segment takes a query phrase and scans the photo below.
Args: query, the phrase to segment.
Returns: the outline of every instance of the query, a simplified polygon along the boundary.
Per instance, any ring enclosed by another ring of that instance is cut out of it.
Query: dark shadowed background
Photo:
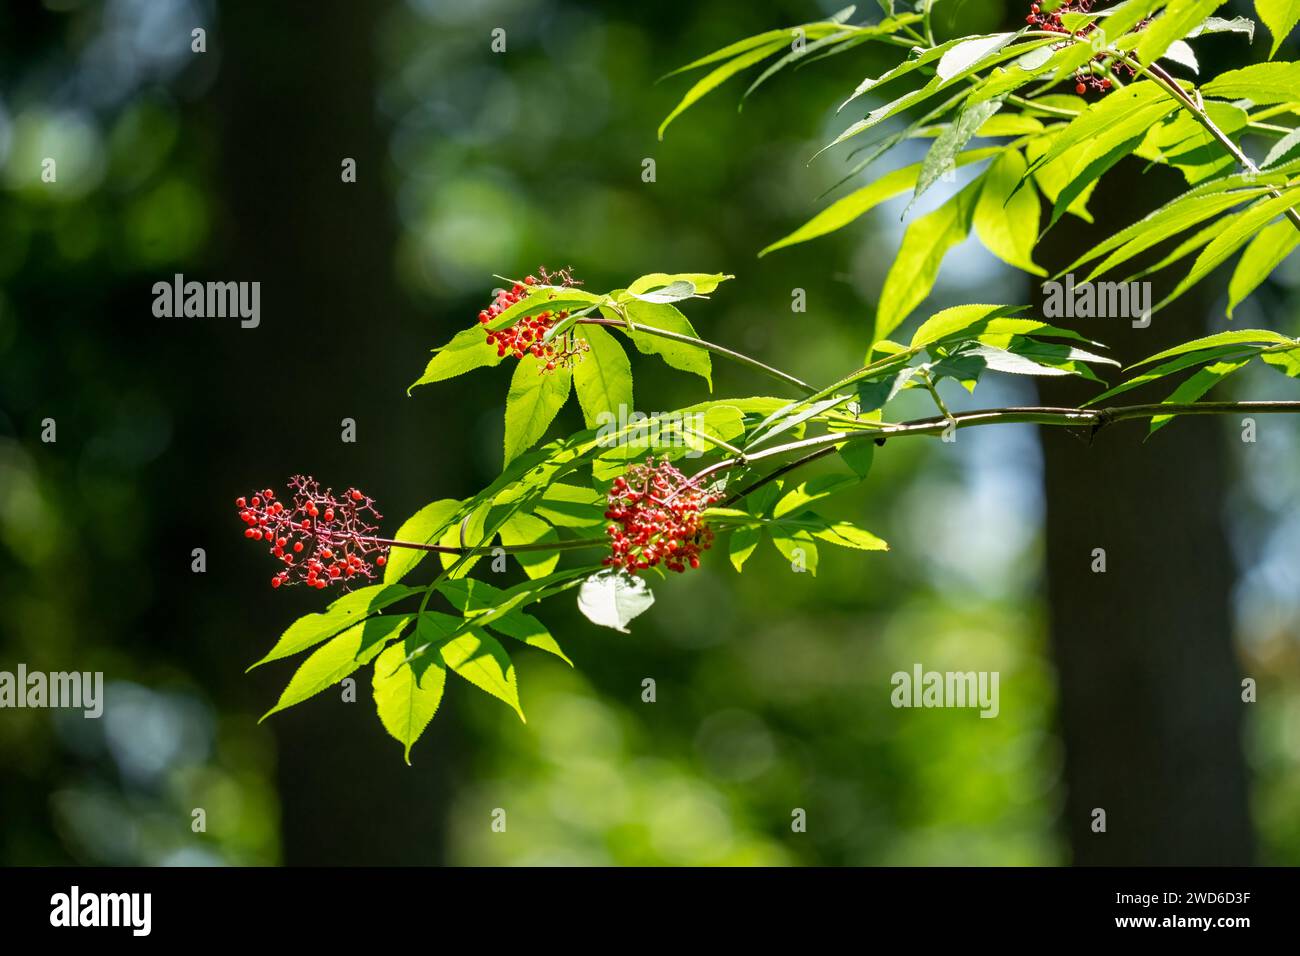
[[[0,19],[0,669],[104,671],[109,703],[101,720],[45,710],[0,710],[0,863],[215,863],[976,864],[1300,862],[1300,425],[1279,415],[1259,422],[1257,443],[1240,442],[1240,421],[1180,421],[1144,445],[1140,427],[1107,429],[1095,442],[1021,426],[963,431],[957,443],[897,442],[879,451],[870,481],[837,507],[892,543],[892,554],[825,553],[816,579],[764,554],[737,576],[720,553],[658,590],[659,602],[626,636],[588,625],[566,596],[539,609],[578,667],[532,651],[515,655],[527,726],[491,698],[454,683],[408,768],[376,719],[363,674],[355,704],[333,690],[258,725],[294,668],[290,661],[244,673],[292,619],[325,603],[304,589],[272,592],[267,555],[242,539],[232,499],[300,471],[377,497],[389,531],[427,501],[475,493],[499,471],[506,367],[405,394],[433,348],[473,321],[500,275],[568,264],[598,291],[653,271],[725,271],[738,277],[689,312],[700,332],[823,382],[855,366],[866,347],[876,296],[903,229],[897,201],[830,238],[758,260],[756,250],[810,217],[843,168],[843,155],[810,156],[849,122],[834,106],[897,53],[866,48],[777,77],[737,112],[735,82],[677,121],[660,144],[654,129],[691,81],[661,74],[744,35],[819,18],[836,5],[802,2],[643,4],[510,0],[290,4],[183,0],[53,0],[5,4]],[[1039,257],[1053,267],[1174,192],[1176,174],[1131,162],[1097,191],[1094,227],[1070,220],[1048,234]],[[928,669],[1000,672],[1000,715],[892,709],[890,675],[920,662]],[[153,283],[173,277],[261,282],[261,324],[153,317]],[[1222,323],[1222,280],[1212,280],[1145,331],[1118,323],[1089,331],[1129,362]],[[1030,286],[972,242],[952,253],[924,315],[956,302],[1028,301]],[[1239,324],[1297,332],[1294,261],[1239,312]],[[666,411],[705,398],[704,383],[635,358],[639,405]],[[951,2],[937,20],[942,35],[1010,28],[1024,17],[1020,2]],[[1227,35],[1199,45],[1207,71],[1260,59],[1263,45]],[[951,401],[987,407],[1035,401],[1032,385],[1005,377]],[[716,395],[770,394],[769,382],[716,362]],[[1278,376],[1243,379],[1241,393],[1272,398],[1289,383]],[[1052,403],[1086,397],[1068,383],[1042,395]],[[1242,678],[1258,681],[1258,703],[1241,702]],[[1107,810],[1107,833],[1090,831],[1093,808]],[[1107,574],[1089,570],[1096,547],[1107,549]],[[807,810],[807,833],[790,832],[793,809]],[[807,291],[807,313],[790,311],[793,289]],[[57,182],[41,181],[44,158],[57,158]],[[645,677],[657,680],[657,703],[640,700]],[[506,833],[490,830],[494,808],[510,815]],[[341,441],[342,419],[356,421],[357,442]],[[357,182],[341,181],[343,159],[356,160]],[[206,53],[191,51],[193,29],[206,30]],[[206,572],[192,571],[192,549],[206,550]]]

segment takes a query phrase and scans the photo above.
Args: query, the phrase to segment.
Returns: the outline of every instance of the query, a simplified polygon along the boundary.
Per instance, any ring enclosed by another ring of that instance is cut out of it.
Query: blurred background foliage
[[[655,140],[655,127],[690,81],[654,82],[669,69],[742,36],[831,13],[834,3],[713,0],[676,5],[500,0],[326,4],[294,17],[268,4],[190,0],[50,0],[5,5],[0,19],[0,668],[105,671],[110,705],[102,721],[46,711],[0,711],[0,860],[6,864],[131,863],[1059,864],[1073,858],[1061,825],[1065,783],[1043,582],[1042,452],[1030,427],[971,430],[956,443],[900,442],[879,451],[869,484],[837,507],[892,543],[888,556],[826,550],[815,578],[766,553],[736,576],[721,553],[658,589],[658,603],[627,636],[592,628],[564,597],[539,610],[579,667],[573,671],[541,652],[516,655],[527,726],[490,698],[455,685],[408,768],[374,716],[365,675],[354,704],[331,691],[259,726],[293,665],[242,674],[295,616],[319,607],[319,596],[270,592],[264,557],[240,541],[232,498],[300,471],[375,495],[395,524],[432,498],[473,494],[499,471],[505,367],[405,396],[431,348],[474,320],[499,275],[568,264],[598,291],[651,271],[728,271],[738,278],[689,312],[700,332],[823,382],[858,363],[883,275],[903,230],[898,201],[844,232],[761,261],[755,251],[808,217],[841,174],[840,157],[808,158],[847,122],[833,113],[844,92],[888,62],[870,47],[778,78],[735,112],[743,84],[732,83]],[[1277,420],[1240,449],[1225,507],[1238,569],[1236,640],[1241,667],[1262,686],[1245,728],[1259,860],[1300,863],[1300,545],[1297,429]],[[151,285],[173,275],[263,281],[263,323],[153,319]],[[1002,712],[893,710],[889,675],[920,662],[929,670],[999,670]],[[930,311],[957,301],[1025,301],[1027,284],[970,242],[949,256]],[[704,399],[704,383],[644,359],[636,364],[638,405],[650,413]],[[948,35],[1004,28],[1024,16],[1019,2],[952,3],[939,28]],[[1272,326],[1295,332],[1294,262],[1260,299]],[[716,395],[769,393],[769,382],[717,362]],[[981,385],[981,407],[1033,402],[1031,387],[1005,379]],[[340,183],[342,158],[358,158],[359,183]],[[341,417],[358,421],[358,444],[339,442]],[[40,161],[58,156],[58,183],[41,183]],[[1254,397],[1286,383],[1276,375],[1250,385]],[[58,443],[41,443],[42,419],[56,419]],[[207,30],[207,53],[190,52],[193,28]],[[190,571],[194,547],[206,548],[207,572]],[[807,833],[790,831],[795,808],[807,811]],[[806,290],[807,313],[790,310],[793,289]],[[506,29],[506,53],[488,48],[496,27]],[[489,828],[496,807],[508,812],[506,833]],[[191,811],[202,807],[208,830],[192,833]],[[656,703],[642,702],[643,679],[656,681]]]

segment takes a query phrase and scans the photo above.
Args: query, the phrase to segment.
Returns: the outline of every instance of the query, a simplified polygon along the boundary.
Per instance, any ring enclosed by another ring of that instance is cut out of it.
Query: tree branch
[[[766,484],[830,453],[838,445],[852,440],[871,439],[882,445],[890,438],[926,435],[940,435],[952,427],[961,428],[999,424],[1028,423],[1053,426],[1090,427],[1094,435],[1103,428],[1117,422],[1151,419],[1160,416],[1251,414],[1300,414],[1300,401],[1244,401],[1240,402],[1154,403],[1093,409],[1037,406],[976,410],[891,424],[869,425],[857,430],[824,434],[749,454],[744,461],[732,457],[709,467],[696,476],[696,480],[745,464],[794,452],[807,452],[799,458],[784,465],[733,495],[724,503],[729,506]]]

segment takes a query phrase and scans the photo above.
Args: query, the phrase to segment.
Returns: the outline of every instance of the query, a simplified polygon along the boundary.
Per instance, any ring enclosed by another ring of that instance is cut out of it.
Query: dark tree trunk
[[[1235,575],[1222,522],[1228,451],[1222,420],[1194,418],[1173,422],[1144,445],[1146,425],[1130,423],[1104,428],[1093,441],[1058,428],[1040,429],[1045,458],[1047,570],[1052,640],[1059,676],[1060,718],[1066,753],[1065,825],[1076,864],[1245,864],[1253,855],[1242,737],[1240,675],[1232,644],[1230,591]],[[1057,225],[1041,248],[1048,269],[1069,263],[1088,240],[1126,225],[1174,193],[1182,179],[1162,169],[1143,176],[1137,163],[1129,160],[1106,181],[1090,205],[1099,221],[1087,230],[1071,219]],[[1203,333],[1216,288],[1209,282],[1153,318],[1151,328],[1135,330],[1125,318],[1075,320],[1073,326],[1112,347],[1115,357],[1126,364]],[[1091,393],[1081,383],[1052,381],[1041,389],[1045,404],[1077,404]],[[1162,383],[1150,394],[1136,391],[1134,401],[1159,400],[1173,387]],[[1093,573],[1093,551],[1105,550],[1106,572]],[[1093,832],[1094,809],[1105,810],[1106,832]],[[1156,277],[1156,302],[1170,281]]]
[[[262,281],[262,326],[225,336],[230,353],[221,373],[247,385],[238,407],[229,409],[232,447],[247,452],[268,477],[248,480],[279,481],[294,471],[313,471],[324,485],[358,485],[376,497],[396,521],[434,496],[434,435],[420,440],[417,415],[396,413],[406,384],[416,378],[435,334],[417,328],[394,285],[395,204],[384,188],[388,140],[376,114],[375,28],[386,4],[316,4],[305,21],[268,4],[227,4],[210,49],[221,59],[216,102],[225,123],[221,174],[230,204],[220,224],[228,251],[223,279]],[[434,727],[419,744],[409,768],[402,761],[400,745],[385,735],[374,713],[369,666],[356,672],[356,703],[344,703],[338,687],[271,719],[277,740],[284,860],[288,865],[441,863],[447,774]],[[295,593],[266,614],[262,603],[248,609],[250,632],[265,646],[295,615],[322,608],[324,601],[298,601]],[[274,701],[297,660],[255,671],[259,698]],[[343,159],[356,159],[357,182],[342,182]],[[355,444],[341,441],[343,418],[356,421]]]

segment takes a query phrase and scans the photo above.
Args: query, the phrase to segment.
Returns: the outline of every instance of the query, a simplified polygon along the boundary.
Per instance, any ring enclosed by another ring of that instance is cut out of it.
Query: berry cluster
[[[563,310],[553,312],[548,310],[523,318],[508,328],[486,332],[486,344],[496,347],[499,358],[509,354],[520,360],[528,353],[539,359],[545,359],[545,366],[538,371],[554,371],[558,366],[571,365],[590,349],[588,343],[566,334],[557,342],[546,342],[545,337],[555,323],[566,318],[569,314]],[[552,275],[543,266],[538,270],[542,279],[530,275],[510,288],[495,290],[493,302],[489,307],[479,312],[478,319],[481,325],[487,325],[498,315],[533,293],[535,287],[571,287],[581,284],[573,279],[569,269],[562,269]]]
[[[1123,61],[1103,52],[1094,56],[1090,62],[1075,71],[1075,92],[1079,95],[1085,95],[1090,89],[1103,94],[1108,92],[1114,87],[1109,75],[1112,71],[1117,76],[1127,79],[1134,77],[1134,70]],[[1083,37],[1091,36],[1097,28],[1094,23],[1085,24],[1079,31],[1071,31],[1063,23],[1063,15],[1070,13],[1090,14],[1096,0],[1067,0],[1050,12],[1044,12],[1038,2],[1032,3],[1026,21],[1030,26],[1045,31]],[[1143,29],[1151,22],[1148,18],[1138,23],[1135,29]]]
[[[1067,0],[1049,12],[1043,12],[1039,3],[1032,3],[1026,20],[1029,25],[1048,32],[1071,33],[1063,24],[1062,18],[1065,14],[1072,13],[1089,14],[1092,10],[1095,0]],[[1084,35],[1092,29],[1091,24],[1077,35]]]
[[[382,519],[371,499],[352,487],[341,497],[334,496],[331,489],[321,490],[318,482],[308,476],[295,476],[290,479],[291,503],[278,500],[271,488],[235,500],[241,520],[246,524],[245,537],[267,543],[271,554],[286,566],[271,579],[272,588],[300,582],[320,590],[336,582],[347,588],[359,580],[372,580],[377,568],[386,565],[388,545],[373,537],[378,525],[368,524],[364,516]]]
[[[700,522],[700,513],[720,498],[698,488],[665,458],[657,466],[651,457],[644,464],[632,466],[624,476],[616,478],[608,493],[608,508],[604,516],[615,523],[607,529],[612,545],[612,554],[604,560],[604,565],[620,567],[631,573],[663,563],[669,569],[676,572],[699,567],[699,554],[712,545],[713,532]]]

